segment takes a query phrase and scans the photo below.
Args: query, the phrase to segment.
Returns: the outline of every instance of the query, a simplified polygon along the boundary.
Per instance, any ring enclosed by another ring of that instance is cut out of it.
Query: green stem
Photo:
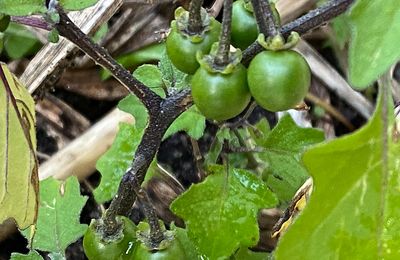
[[[189,7],[189,16],[188,29],[188,33],[194,35],[198,34],[202,31],[203,27],[201,16],[201,9],[203,2],[203,0],[192,0]]]
[[[218,51],[214,59],[214,61],[215,65],[221,67],[226,66],[229,62],[230,38],[231,29],[232,11],[232,0],[225,0],[224,3],[223,17],[222,24],[222,30],[220,36],[218,47]]]

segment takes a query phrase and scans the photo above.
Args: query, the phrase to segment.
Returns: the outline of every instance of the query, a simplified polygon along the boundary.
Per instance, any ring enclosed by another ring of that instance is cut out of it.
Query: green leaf
[[[372,83],[392,65],[400,58],[400,48],[398,47],[400,40],[400,4],[398,0],[372,1],[365,1],[357,0],[351,11],[350,18],[351,18],[353,35],[350,47],[349,56],[349,60],[350,80],[353,85],[359,89],[363,89]]]
[[[187,259],[191,259],[196,260],[194,259],[199,259],[199,255],[196,248],[190,239],[189,239],[187,230],[182,228],[176,227],[172,222],[171,229],[171,230],[175,231],[175,238],[180,244],[184,250]]]
[[[163,83],[161,79],[161,74],[157,67],[158,66],[146,64],[137,68],[133,74],[138,80],[150,88],[154,91],[160,96],[165,97],[164,91],[162,87]],[[135,119],[135,126],[139,129],[143,129],[146,127],[148,119],[148,113],[146,109],[139,99],[134,95],[129,95],[119,102],[118,108],[124,111],[133,115]]]
[[[168,89],[172,89],[176,91],[189,86],[189,75],[186,74],[177,69],[172,63],[169,58],[165,50],[158,65],[158,66],[162,74],[162,78],[164,82]]]
[[[43,251],[51,252],[54,254],[65,256],[65,251],[66,247],[78,239],[83,235],[87,228],[86,224],[80,224],[79,220],[81,211],[87,200],[87,196],[81,196],[79,184],[75,177],[70,177],[64,183],[51,178],[41,181],[40,194],[40,205],[38,219],[34,236],[32,243],[33,248]],[[23,232],[27,238],[31,237],[29,230]]]
[[[349,16],[345,14],[343,14],[333,20],[332,23],[332,27],[335,34],[334,40],[338,45],[341,50],[343,50],[346,45],[349,41],[351,37],[351,29],[349,23]]]
[[[123,175],[130,166],[134,157],[135,152],[143,134],[143,131],[138,130],[133,126],[125,123],[121,123],[118,133],[110,149],[97,161],[96,166],[97,170],[101,173],[102,176],[100,184],[93,192],[95,198],[98,203],[103,203],[112,199],[117,192],[119,184]]]
[[[258,140],[258,144],[266,149],[266,152],[258,153],[259,158],[268,164],[266,171],[263,174],[267,184],[282,202],[289,202],[297,190],[304,182],[308,177],[308,173],[300,161],[301,156],[308,147],[324,140],[324,135],[322,131],[310,128],[301,128],[296,125],[290,115],[285,115],[278,123],[266,138]]]
[[[130,94],[123,99],[118,103],[118,108],[123,111],[128,113],[134,116],[136,128],[140,129],[144,129],[146,127],[148,119],[148,113],[146,109],[139,99],[134,95]]]
[[[4,13],[9,15],[18,16],[24,16],[38,13],[42,13],[46,12],[45,1],[41,0],[17,0],[19,1],[13,0],[1,0],[0,3],[0,7],[1,13]]]
[[[5,220],[13,217],[20,229],[25,229],[36,221],[38,204],[38,167],[35,154],[36,148],[35,113],[34,102],[28,91],[8,69],[6,65],[0,62],[0,160],[1,164],[0,171],[0,224]]]
[[[12,253],[11,258],[11,260],[43,260],[42,256],[36,251],[32,250],[34,251],[30,251],[27,255],[19,253]]]
[[[91,6],[95,4],[98,0],[59,0],[60,5],[65,9],[68,10],[81,10]]]
[[[38,51],[41,45],[39,41],[35,37],[32,33],[22,26],[11,22],[8,28],[4,34],[4,49],[8,57],[12,59],[18,59],[33,54]]]
[[[224,142],[228,141],[230,146],[237,147],[240,145],[237,138],[234,134],[232,134],[229,128],[221,127],[223,128],[218,129],[212,144],[211,147],[208,152],[205,156],[205,165],[209,165],[217,163],[217,161],[222,150]],[[233,155],[230,155],[231,159]]]
[[[400,167],[398,135],[393,128],[393,108],[387,109],[391,104],[391,96],[387,95],[385,102],[379,102],[374,116],[366,126],[352,134],[315,147],[304,154],[304,163],[309,170],[314,180],[314,190],[307,206],[297,220],[282,237],[276,253],[276,259],[321,259],[321,255],[325,259],[400,259],[400,221],[400,208],[399,177]],[[385,123],[383,118],[389,118],[389,122]]]
[[[139,65],[145,63],[149,63],[153,61],[157,61],[160,60],[162,55],[165,51],[165,42],[157,44],[148,46],[136,51],[117,57],[116,60],[124,67],[128,69],[133,69]],[[102,69],[101,72],[101,80],[105,80],[112,76],[109,71]]]
[[[93,36],[92,39],[94,42],[98,43],[105,37],[108,32],[108,25],[109,24],[106,23],[102,24]]]
[[[263,182],[251,173],[244,170],[230,168],[227,178],[226,168],[220,165],[215,165],[209,168],[209,175],[204,182],[192,185],[185,193],[181,195],[172,203],[171,208],[173,212],[184,219],[188,232],[189,237],[193,242],[201,253],[212,259],[216,259],[230,256],[240,246],[253,246],[258,242],[259,234],[257,219],[258,209],[272,207],[277,203],[276,197],[268,189]]]
[[[165,139],[180,131],[184,131],[191,137],[196,140],[200,139],[203,135],[206,125],[205,117],[200,113],[195,105],[194,105],[179,116],[171,125],[164,136],[164,140]]]
[[[255,142],[257,144],[263,144],[263,142],[265,139],[270,133],[271,129],[268,121],[266,118],[262,118],[261,120],[254,125],[254,127],[248,127],[249,132],[252,138]]]

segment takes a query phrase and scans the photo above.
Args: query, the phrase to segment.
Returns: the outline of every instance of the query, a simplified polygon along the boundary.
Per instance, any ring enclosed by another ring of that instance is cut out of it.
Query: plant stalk
[[[201,9],[203,2],[203,0],[192,0],[189,7],[189,14],[188,29],[188,33],[192,35],[200,34],[203,29],[203,26],[201,16]]]
[[[150,227],[150,243],[152,248],[158,248],[160,244],[164,239],[164,234],[162,230],[157,216],[156,211],[151,202],[146,191],[142,189],[140,185],[138,184],[137,180],[135,180],[134,185],[135,193],[138,199],[143,207],[144,214],[147,220]]]
[[[283,37],[288,37],[291,32],[295,31],[301,35],[318,27],[324,24],[330,20],[336,17],[345,12],[354,1],[355,0],[330,0],[330,1],[319,7],[313,10],[293,21],[281,27],[280,32]],[[256,41],[248,47],[243,53],[242,63],[245,65],[248,65],[252,58],[259,53],[265,49]]]
[[[215,65],[219,67],[223,67],[227,65],[229,62],[229,58],[230,42],[231,38],[230,36],[231,32],[232,10],[232,0],[224,0],[223,18],[222,23],[222,29],[219,40],[218,46],[218,50],[214,60]]]

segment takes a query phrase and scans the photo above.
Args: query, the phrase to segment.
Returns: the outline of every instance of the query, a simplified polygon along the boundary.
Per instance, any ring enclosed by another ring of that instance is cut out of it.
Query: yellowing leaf
[[[9,218],[14,218],[19,228],[23,229],[36,222],[38,203],[38,184],[37,161],[35,156],[36,144],[35,128],[34,105],[34,101],[28,92],[8,69],[5,64],[0,63],[0,170],[0,223]]]

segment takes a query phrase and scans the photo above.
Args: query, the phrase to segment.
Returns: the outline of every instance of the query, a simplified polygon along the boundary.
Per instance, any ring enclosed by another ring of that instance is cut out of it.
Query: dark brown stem
[[[263,34],[266,36],[270,36],[272,37],[278,35],[280,32],[280,27],[279,23],[275,18],[272,8],[273,8],[269,2],[269,0],[260,0],[260,5],[264,13],[266,21],[267,21],[267,31]]]
[[[189,7],[189,14],[188,29],[188,33],[193,35],[198,34],[203,30],[203,26],[201,18],[201,9],[203,2],[203,0],[192,0]]]
[[[214,61],[215,65],[219,67],[223,67],[227,65],[229,62],[230,38],[231,31],[232,9],[232,0],[224,0],[223,18],[222,23],[222,29],[218,45],[218,51],[215,57]]]
[[[316,28],[322,25],[332,19],[345,12],[348,8],[355,0],[332,0],[318,8],[313,10],[297,19],[283,26],[280,31],[285,38],[289,36],[290,32],[295,31],[299,33],[299,34],[303,34]],[[243,52],[243,56],[242,63],[247,65],[253,57],[263,50],[263,47],[256,42],[255,42],[250,46]]]
[[[115,78],[119,81],[132,93],[137,96],[149,111],[152,110],[157,109],[163,98],[160,97],[149,88],[133,77],[129,71],[125,69],[111,57],[111,55],[103,48],[97,45],[72,22],[64,11],[59,7],[57,7],[60,17],[60,21],[55,26],[61,36],[63,36],[78,46],[83,51],[94,60],[94,61],[110,71]]]
[[[150,244],[152,248],[158,248],[160,244],[164,239],[164,234],[162,230],[157,216],[156,211],[151,202],[145,190],[143,190],[135,178],[133,182],[134,183],[134,187],[135,193],[143,208],[144,214],[150,227]]]
[[[251,3],[253,7],[253,11],[256,19],[259,31],[259,32],[265,34],[263,35],[268,35],[269,28],[267,18],[264,12],[262,4],[263,1],[269,1],[267,0],[251,0]]]
[[[158,149],[164,134],[172,122],[185,110],[192,105],[192,102],[189,89],[185,89],[177,94],[166,99],[154,110],[149,111],[150,113],[149,123],[145,131],[141,141],[135,153],[132,165],[122,177],[117,194],[112,201],[107,212],[103,219],[107,227],[107,234],[113,234],[117,228],[114,224],[116,215],[127,215],[136,199],[134,191],[134,185],[136,181],[140,184],[142,184],[148,168],[154,157]]]
[[[223,126],[226,127],[233,129],[238,127],[244,124],[252,113],[257,106],[256,102],[254,101],[252,101],[248,107],[244,115],[240,117],[237,121],[233,122],[229,122],[224,124]]]

